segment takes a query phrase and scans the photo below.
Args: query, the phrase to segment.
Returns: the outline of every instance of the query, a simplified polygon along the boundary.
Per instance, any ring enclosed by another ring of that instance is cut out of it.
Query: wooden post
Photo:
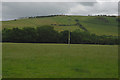
[[[69,26],[69,30],[68,39],[68,47],[70,47],[70,37],[71,39],[70,35],[71,37],[70,32],[70,28]],[[72,19],[67,19],[70,21]]]
[[[70,46],[70,35],[71,37],[70,33],[70,29],[69,31],[68,42],[69,48]]]

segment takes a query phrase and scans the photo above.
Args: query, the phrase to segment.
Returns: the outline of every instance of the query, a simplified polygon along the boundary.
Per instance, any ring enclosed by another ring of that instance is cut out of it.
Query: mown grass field
[[[66,44],[48,44],[30,43],[3,43],[3,78],[117,78],[118,76],[118,46],[116,45],[97,45],[79,44],[71,44],[70,47]]]
[[[2,76],[2,43],[0,43],[0,80],[1,80]]]
[[[21,28],[26,27],[36,27],[44,25],[59,24],[74,24],[76,23],[75,20],[78,19],[80,24],[82,24],[89,32],[94,33],[98,35],[109,35],[118,36],[118,28],[117,17],[106,17],[90,16],[57,16],[55,17],[51,17],[39,18],[23,19],[19,19],[16,21],[13,20],[9,21],[3,21],[2,24],[2,28],[10,28],[17,27]],[[71,29],[69,30],[74,31],[76,29],[81,29],[76,26],[54,26],[55,30],[60,31],[67,30]]]

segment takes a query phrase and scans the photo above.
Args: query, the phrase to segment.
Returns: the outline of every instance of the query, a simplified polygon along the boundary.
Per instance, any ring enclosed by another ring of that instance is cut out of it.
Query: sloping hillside
[[[115,17],[95,16],[53,16],[55,17],[50,17],[34,18],[27,18],[15,20],[7,21],[3,21],[2,26],[4,28],[10,28],[17,27],[21,28],[26,27],[35,27],[43,25],[50,25],[54,26],[54,29],[58,31],[68,30],[73,31],[76,29],[80,29],[82,30],[84,28],[90,32],[93,33],[97,34],[98,35],[111,35],[116,36],[118,35],[118,31],[117,18]],[[83,28],[79,27],[81,26],[76,25],[77,23],[81,25]]]

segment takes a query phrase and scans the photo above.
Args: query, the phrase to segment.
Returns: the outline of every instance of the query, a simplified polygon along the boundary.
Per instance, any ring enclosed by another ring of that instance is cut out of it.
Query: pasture
[[[98,35],[109,35],[118,36],[118,26],[117,17],[107,17],[101,16],[103,17],[95,16],[54,16],[56,17],[52,17],[38,18],[32,18],[28,19],[28,18],[23,19],[19,19],[15,21],[14,20],[6,21],[2,21],[2,28],[12,28],[16,27],[20,28],[27,27],[36,27],[44,25],[59,24],[57,25],[61,24],[65,24],[66,25],[70,24],[74,24],[77,22],[75,21],[76,19],[80,21],[78,22],[85,27],[89,32],[94,33]],[[73,31],[76,29],[80,29],[79,27],[75,26],[54,26],[54,29],[58,31],[68,30]]]
[[[31,43],[3,43],[3,78],[117,78],[118,76],[118,46],[116,45],[98,45],[80,44],[71,44],[70,47],[66,44],[49,44]]]
[[[0,43],[0,80],[2,76],[2,43]]]

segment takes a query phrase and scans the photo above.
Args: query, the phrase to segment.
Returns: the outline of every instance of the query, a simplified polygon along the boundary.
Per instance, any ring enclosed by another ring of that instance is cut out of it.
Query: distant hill
[[[117,36],[118,34],[118,26],[117,17],[113,17],[101,16],[53,16],[51,17],[43,17],[31,18],[33,17],[29,18],[17,19],[18,20],[4,21],[2,23],[2,28],[12,28],[17,27],[21,28],[26,27],[35,27],[43,25],[50,25],[54,26],[54,29],[58,31],[68,30],[73,31],[76,29],[79,29],[88,31],[92,33],[94,33],[98,35],[110,35]],[[78,26],[79,25],[81,26]]]

